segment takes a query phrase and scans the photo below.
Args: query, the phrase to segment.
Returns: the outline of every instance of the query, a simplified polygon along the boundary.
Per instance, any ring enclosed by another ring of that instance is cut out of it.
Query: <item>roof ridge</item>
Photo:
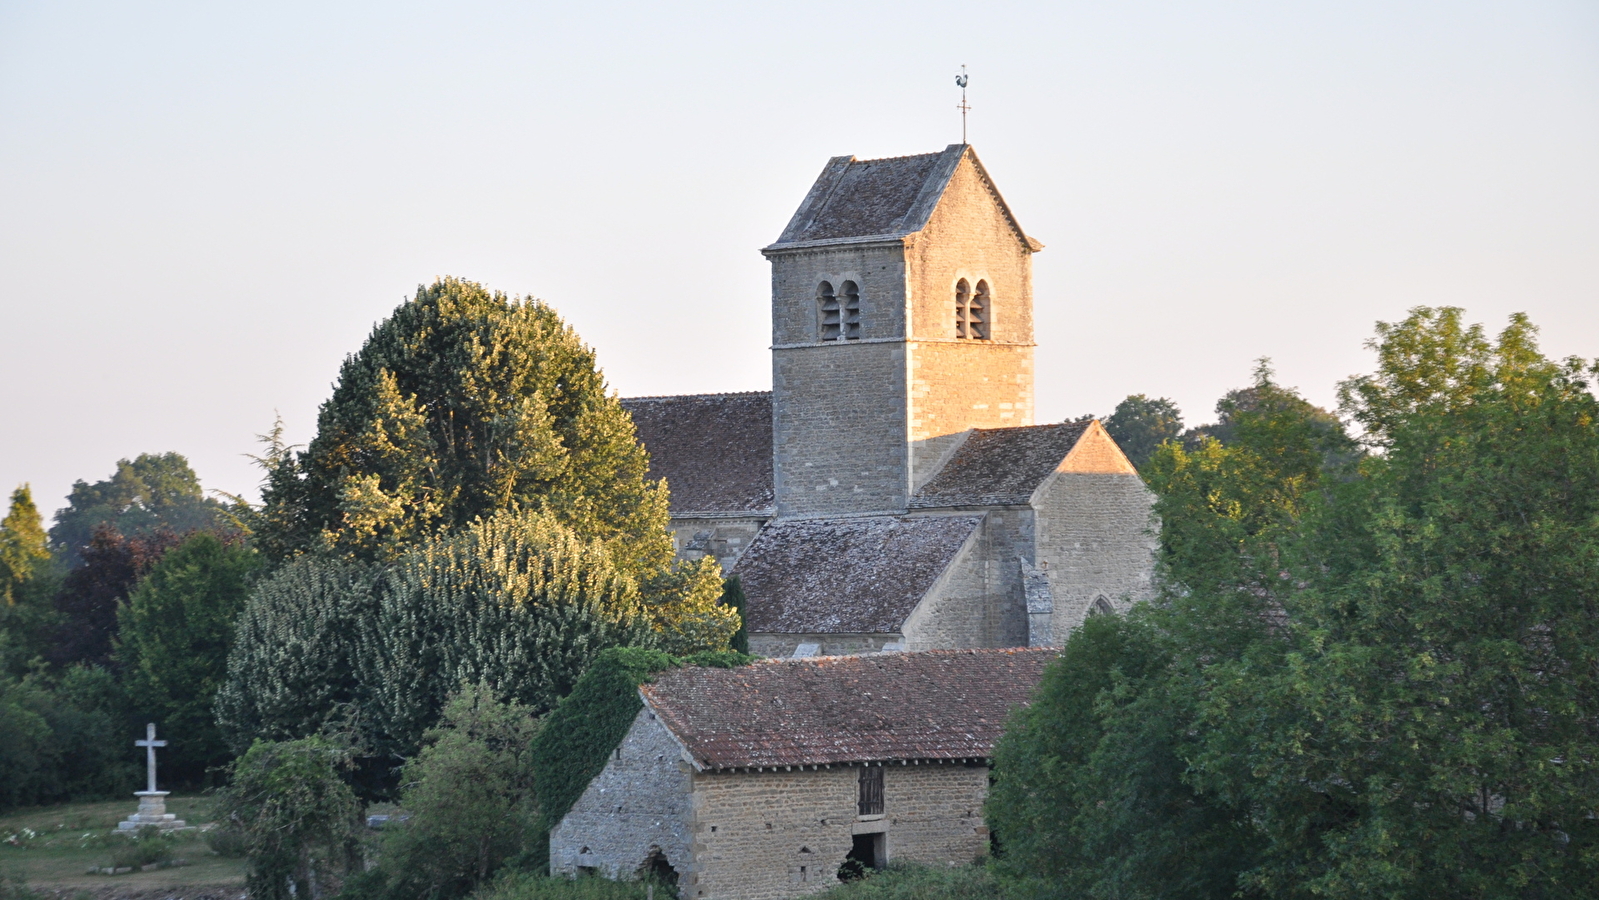
[[[623,402],[631,401],[656,400],[694,399],[701,398],[718,398],[748,396],[771,396],[772,390],[763,391],[739,391],[696,394],[662,395],[646,395],[617,398]]]
[[[898,161],[904,160],[931,157],[941,155],[948,150],[941,150],[932,152],[866,159],[852,158],[852,164]],[[964,147],[968,145],[960,145]]]

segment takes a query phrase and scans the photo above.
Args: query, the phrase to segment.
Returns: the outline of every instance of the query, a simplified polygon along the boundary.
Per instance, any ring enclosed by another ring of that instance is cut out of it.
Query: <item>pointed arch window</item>
[[[1113,615],[1115,611],[1113,606],[1110,602],[1104,595],[1099,595],[1093,602],[1089,611],[1089,615]]]
[[[851,280],[845,280],[837,291],[829,281],[822,281],[818,287],[817,296],[819,319],[819,338],[824,342],[847,340],[858,340],[860,336],[860,292],[857,283]]]
[[[990,302],[989,289],[986,280],[979,280],[974,289],[964,277],[956,283],[956,335],[957,339],[986,340],[989,335],[989,312]]]

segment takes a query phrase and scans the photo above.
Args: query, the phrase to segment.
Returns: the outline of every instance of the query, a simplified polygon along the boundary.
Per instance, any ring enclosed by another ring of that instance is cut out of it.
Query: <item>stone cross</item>
[[[136,740],[134,745],[146,748],[147,754],[148,792],[157,793],[156,778],[156,761],[155,748],[167,746],[168,741],[156,739],[156,725],[152,723],[147,723],[147,736],[145,740]]]

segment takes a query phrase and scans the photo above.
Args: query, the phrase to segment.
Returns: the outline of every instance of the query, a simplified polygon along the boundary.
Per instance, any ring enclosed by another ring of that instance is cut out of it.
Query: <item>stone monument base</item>
[[[133,831],[152,824],[164,831],[173,830],[186,827],[186,822],[176,819],[174,814],[166,813],[164,798],[171,792],[161,791],[144,791],[134,793],[140,800],[138,810],[117,826],[121,831]]]

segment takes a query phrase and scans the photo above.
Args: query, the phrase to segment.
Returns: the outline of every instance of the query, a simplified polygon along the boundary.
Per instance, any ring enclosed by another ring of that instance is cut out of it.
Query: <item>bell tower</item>
[[[831,158],[779,239],[761,251],[772,263],[774,472],[778,518],[903,513],[913,492],[940,468],[970,430],[1033,424],[1033,342],[1031,256],[1043,246],[1025,235],[970,145],[956,144],[939,153],[874,160]]]

